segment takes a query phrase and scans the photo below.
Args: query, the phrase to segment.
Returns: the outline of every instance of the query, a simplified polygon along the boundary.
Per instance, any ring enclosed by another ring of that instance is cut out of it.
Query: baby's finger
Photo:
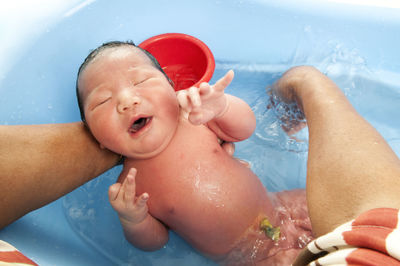
[[[235,151],[235,144],[232,142],[225,142],[221,144],[221,146],[230,156],[234,156],[233,155]]]
[[[188,94],[187,90],[182,90],[177,92],[177,98],[178,102],[182,109],[189,112],[191,110],[187,110],[189,109]]]
[[[225,75],[225,76],[218,80],[213,86],[213,88],[217,91],[221,91],[225,89],[231,82],[233,80],[234,74],[233,70],[229,70]]]
[[[133,204],[135,196],[136,191],[135,176],[136,175],[128,174],[125,181],[123,185],[124,187],[124,191],[123,198],[125,202]]]
[[[199,87],[199,93],[201,96],[205,96],[210,93],[211,89],[211,88],[210,84],[206,82],[202,82]]]
[[[121,185],[120,183],[116,183],[112,185],[111,185],[108,190],[109,201],[111,202],[116,200],[118,196],[118,194],[120,190]]]
[[[190,87],[188,91],[188,95],[193,106],[193,107],[197,107],[201,106],[201,101],[199,93],[199,89],[195,87]]]
[[[202,124],[203,120],[203,113],[201,112],[194,111],[190,113],[189,117],[189,121],[194,125],[198,125]]]
[[[123,181],[120,188],[119,197],[123,197],[120,199],[126,201],[126,194],[130,192],[126,191],[128,190],[132,191],[132,189],[135,190],[135,187],[132,188],[132,183],[131,185],[132,178],[134,179],[136,175],[136,169],[134,168],[130,168],[128,171],[126,178]],[[133,185],[135,184],[134,182]]]
[[[139,196],[136,202],[136,206],[139,208],[143,208],[146,204],[149,198],[149,197],[148,193],[143,193],[143,194]]]
[[[244,160],[236,158],[238,161],[246,167],[250,169],[251,167],[250,163]]]

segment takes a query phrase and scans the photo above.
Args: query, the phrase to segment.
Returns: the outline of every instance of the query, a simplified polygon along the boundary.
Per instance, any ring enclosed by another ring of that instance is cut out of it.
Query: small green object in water
[[[273,226],[266,217],[260,223],[260,228],[263,232],[264,230],[265,235],[274,241],[278,241],[280,237],[280,227],[273,227]]]

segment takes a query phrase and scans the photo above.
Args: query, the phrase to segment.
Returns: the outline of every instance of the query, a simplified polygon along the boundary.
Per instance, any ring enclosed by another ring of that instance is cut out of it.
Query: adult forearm
[[[0,228],[12,222],[30,211],[43,206],[55,200],[109,169],[118,162],[118,156],[106,150],[101,150],[99,146],[82,124],[82,123],[38,125],[8,126],[0,126],[0,214]]]
[[[359,115],[335,83],[316,69],[312,67],[297,67],[286,72],[277,84],[278,93],[286,102],[296,100],[304,111],[309,131],[309,149],[307,169],[307,199],[314,232],[319,235],[329,232],[337,226],[354,218],[368,209],[379,207],[400,208],[399,188],[400,184],[400,161],[379,133],[364,119]]]

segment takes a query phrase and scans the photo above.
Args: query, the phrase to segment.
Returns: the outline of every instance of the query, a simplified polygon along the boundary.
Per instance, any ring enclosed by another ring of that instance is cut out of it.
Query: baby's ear
[[[102,145],[104,144],[99,144],[101,149],[107,149]]]

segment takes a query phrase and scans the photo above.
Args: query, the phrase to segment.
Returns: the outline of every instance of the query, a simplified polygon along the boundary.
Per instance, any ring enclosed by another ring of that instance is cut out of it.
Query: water
[[[234,80],[226,92],[242,98],[251,106],[256,115],[257,123],[256,131],[249,139],[236,144],[236,156],[249,162],[253,170],[270,192],[296,188],[304,188],[306,179],[306,165],[308,145],[308,135],[307,128],[302,129],[296,135],[288,136],[284,129],[288,127],[287,121],[293,121],[287,118],[297,118],[298,121],[303,122],[301,115],[293,106],[289,106],[276,102],[267,91],[269,86],[281,75],[284,68],[265,65],[250,65],[227,62],[217,62],[213,82],[223,76],[228,69],[234,69],[235,75]],[[118,177],[121,167],[117,167],[66,196],[63,203],[65,215],[75,232],[91,245],[105,255],[117,265],[214,265],[214,263],[204,258],[195,251],[177,235],[171,232],[168,244],[161,250],[149,253],[141,251],[133,247],[125,240],[116,214],[108,203],[107,189]],[[360,75],[367,72],[362,67],[357,71],[349,71],[348,65],[337,65],[327,64],[319,69],[330,75],[341,88],[355,107],[388,141],[396,152],[400,155],[400,121],[398,117],[398,106],[400,106],[400,84],[394,85],[387,85],[381,81],[371,80]],[[290,108],[289,117],[286,111]]]

